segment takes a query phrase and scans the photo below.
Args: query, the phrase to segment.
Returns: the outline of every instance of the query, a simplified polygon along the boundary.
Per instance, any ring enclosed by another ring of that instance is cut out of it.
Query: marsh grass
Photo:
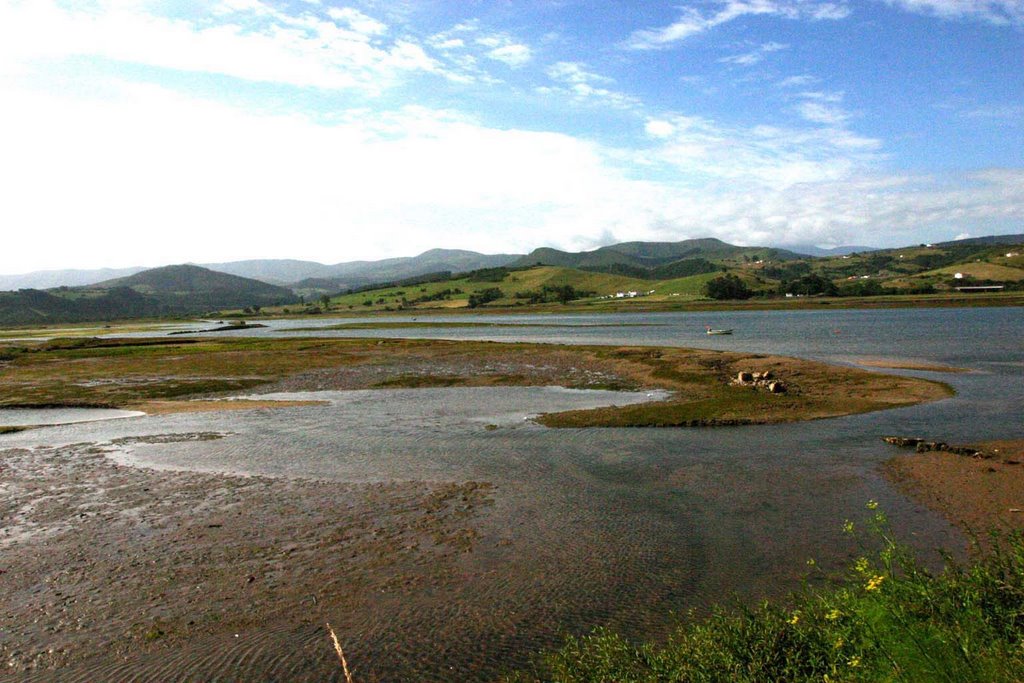
[[[894,540],[883,514],[875,512],[867,524],[877,549],[858,558],[839,581],[827,590],[806,588],[787,603],[767,602],[755,607],[721,608],[705,619],[683,626],[663,644],[635,644],[612,632],[600,629],[586,636],[569,638],[560,650],[543,656],[533,670],[509,678],[518,683],[545,681],[568,683],[615,681],[619,683],[741,681],[833,682],[838,681],[979,681],[1004,682],[1024,680],[1024,537],[1018,534],[1000,537],[990,553],[964,566],[947,557],[942,573],[932,573],[920,565],[909,551]]]

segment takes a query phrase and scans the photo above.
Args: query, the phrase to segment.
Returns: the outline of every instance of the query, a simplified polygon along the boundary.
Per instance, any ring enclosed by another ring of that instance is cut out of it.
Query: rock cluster
[[[784,383],[779,380],[775,379],[771,371],[757,372],[740,371],[732,383],[733,385],[748,386],[765,389],[770,393],[786,393],[786,387]]]
[[[959,455],[974,457],[990,457],[983,452],[969,446],[956,446],[948,444],[944,442],[930,441],[921,438],[913,437],[887,436],[883,438],[884,442],[903,448],[913,448],[916,452],[921,453],[936,451],[947,452]]]

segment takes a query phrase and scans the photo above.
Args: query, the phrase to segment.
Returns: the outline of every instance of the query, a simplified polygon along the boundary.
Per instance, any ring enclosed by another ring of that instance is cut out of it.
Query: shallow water
[[[444,643],[444,662],[458,668],[460,680],[492,680],[504,665],[521,664],[529,651],[558,644],[560,634],[608,624],[636,637],[663,635],[676,614],[739,596],[780,595],[799,587],[810,556],[826,571],[837,569],[860,549],[839,531],[844,519],[863,519],[867,499],[877,499],[893,520],[899,535],[932,559],[931,548],[962,548],[963,538],[942,519],[901,495],[881,476],[879,466],[896,452],[880,440],[891,433],[956,441],[1024,437],[1024,312],[1020,309],[929,309],[925,310],[760,312],[594,316],[452,317],[455,321],[544,323],[545,327],[374,330],[285,333],[280,328],[339,321],[275,321],[246,335],[404,337],[687,346],[785,354],[851,364],[866,356],[948,364],[972,370],[965,374],[895,371],[948,382],[959,392],[954,398],[926,405],[801,424],[703,429],[628,429],[548,430],[522,419],[532,413],[625,400],[622,394],[529,388],[430,389],[313,393],[287,397],[327,399],[327,405],[222,413],[185,414],[47,428],[0,437],[0,448],[191,432],[220,432],[220,440],[123,444],[113,457],[122,462],[152,467],[362,482],[399,480],[488,481],[496,484],[495,505],[482,515],[480,548],[463,560],[467,579],[454,594],[414,596],[400,607],[415,627],[395,636],[383,617],[367,616],[350,635],[365,660],[385,668],[364,672],[385,680],[452,680],[437,667],[438,640]],[[301,671],[303,664],[286,648],[251,670]],[[733,337],[707,337],[704,325],[736,328]],[[586,327],[608,322],[630,323],[630,327]],[[309,646],[322,634],[309,632]]]
[[[81,423],[144,416],[143,412],[112,409],[94,408],[5,408],[0,410],[0,427],[16,426],[59,425]]]

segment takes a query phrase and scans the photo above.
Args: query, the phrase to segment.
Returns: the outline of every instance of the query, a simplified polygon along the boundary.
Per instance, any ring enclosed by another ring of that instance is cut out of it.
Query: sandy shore
[[[963,530],[983,536],[990,530],[1024,530],[1024,440],[996,441],[972,445],[986,457],[970,457],[944,452],[911,453],[898,455],[886,464],[886,474],[903,490],[925,505],[939,512]]]
[[[882,369],[895,369],[957,374],[970,372],[970,369],[910,359],[863,357],[858,357],[853,360],[857,365]]]

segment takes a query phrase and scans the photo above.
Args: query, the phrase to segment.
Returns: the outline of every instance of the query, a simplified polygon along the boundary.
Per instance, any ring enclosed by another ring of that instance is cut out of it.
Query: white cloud
[[[974,19],[997,25],[1024,24],[1024,1],[1020,0],[886,0],[887,3],[907,11],[926,14],[947,19]]]
[[[546,69],[546,73],[551,79],[568,83],[576,84],[581,83],[610,83],[613,79],[599,75],[589,70],[586,64],[575,62],[568,62],[562,61],[551,65]]]
[[[546,72],[549,77],[561,85],[537,87],[537,92],[547,95],[554,94],[569,98],[579,103],[596,103],[627,110],[640,108],[641,102],[634,97],[594,84],[605,84],[614,82],[612,79],[590,71],[586,64],[575,62],[558,62],[547,67]]]
[[[217,21],[194,21],[147,13],[136,3],[104,3],[74,10],[46,0],[29,3],[0,2],[0,64],[14,65],[32,60],[93,57],[182,71],[218,74],[246,80],[331,89],[356,88],[375,93],[415,72],[439,72],[441,66],[413,41],[403,37],[385,44],[376,42],[388,27],[354,9],[328,9],[328,18],[309,12],[291,16],[257,0],[222,2],[213,14]]]
[[[346,7],[344,8],[330,8],[327,13],[331,18],[345,23],[354,31],[362,35],[371,36],[379,35],[387,32],[388,27],[382,23],[353,8]]]
[[[675,131],[675,127],[670,122],[662,120],[648,120],[645,125],[645,131],[654,138],[666,138],[672,136]]]
[[[845,96],[844,92],[815,91],[804,91],[791,96],[799,100],[793,109],[800,117],[806,121],[834,128],[841,128],[854,116],[841,105]]]
[[[752,66],[764,60],[766,55],[778,51],[788,49],[789,45],[773,42],[763,44],[754,50],[743,53],[720,58],[718,61],[722,63],[727,63],[742,66]]]
[[[532,58],[532,51],[527,45],[516,43],[502,45],[490,50],[486,53],[488,57],[494,60],[502,62],[513,68],[518,68],[528,63]]]
[[[652,154],[651,161],[667,164],[676,170],[682,180],[695,188],[722,181],[740,181],[781,191],[796,184],[835,181],[871,167],[878,157],[881,144],[878,140],[861,137],[840,128],[793,129],[770,126],[756,126],[748,128],[726,127],[704,118],[678,116],[669,121],[648,122],[646,129],[648,133],[663,140]]]
[[[113,100],[8,90],[10,105],[0,108],[0,189],[0,224],[5,226],[5,249],[0,252],[0,272],[74,266],[87,267],[277,257],[304,258],[329,262],[410,254],[441,245],[491,252],[522,252],[543,244],[579,249],[605,233],[624,239],[677,239],[709,235],[740,243],[861,243],[868,232],[883,230],[889,241],[933,241],[937,231],[967,225],[983,233],[1024,218],[1024,171],[1016,169],[978,173],[964,179],[900,178],[872,174],[879,142],[834,129],[733,128],[690,116],[647,120],[651,149],[640,155],[562,134],[491,128],[458,112],[412,107],[391,111],[348,111],[329,124],[302,116],[258,113],[150,87],[122,86]]]
[[[815,77],[810,75],[799,75],[785,78],[777,83],[778,87],[783,88],[802,87],[814,84],[819,80]]]
[[[433,46],[439,49],[446,50],[461,48],[465,47],[465,43],[462,39],[452,38],[448,38],[435,43]]]
[[[849,16],[850,10],[845,2],[819,2],[815,0],[716,0],[717,10],[709,13],[702,12],[692,7],[685,8],[678,21],[663,27],[634,31],[624,44],[628,49],[642,50],[667,48],[692,36],[746,16],[772,16],[790,19],[823,20],[838,20]]]
[[[814,123],[818,123],[830,126],[838,126],[843,124],[850,119],[850,115],[846,111],[838,107],[832,106],[820,102],[806,101],[796,105],[796,109],[800,116],[806,120]]]

